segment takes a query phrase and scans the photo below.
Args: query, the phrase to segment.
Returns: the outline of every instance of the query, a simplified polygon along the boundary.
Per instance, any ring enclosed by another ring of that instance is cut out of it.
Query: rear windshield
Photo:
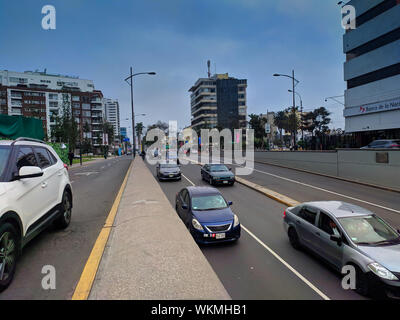
[[[7,165],[10,152],[11,148],[8,146],[0,146],[0,181],[3,181],[4,175],[5,170]]]
[[[178,168],[177,164],[160,164],[160,168]]]

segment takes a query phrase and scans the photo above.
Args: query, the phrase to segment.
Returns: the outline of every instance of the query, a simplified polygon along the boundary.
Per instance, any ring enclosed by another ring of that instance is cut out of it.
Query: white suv
[[[67,168],[52,148],[41,141],[27,138],[20,138],[13,141],[0,141],[0,292],[7,288],[14,276],[17,259],[23,247],[32,239],[53,222],[60,228],[65,228],[70,224],[72,208],[72,191]]]

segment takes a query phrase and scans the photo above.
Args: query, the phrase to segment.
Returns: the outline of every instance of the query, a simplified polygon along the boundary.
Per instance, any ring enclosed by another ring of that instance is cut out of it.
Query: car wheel
[[[15,229],[12,224],[6,223],[0,227],[0,292],[4,290],[9,286],[13,279],[15,272],[19,249],[19,238]]]
[[[62,214],[60,216],[55,222],[56,227],[60,229],[65,229],[70,224],[72,212],[72,199],[70,193],[66,192],[64,192],[61,205],[62,210]]]
[[[355,291],[359,294],[364,296],[368,296],[370,292],[369,287],[368,279],[366,274],[358,267],[354,267],[356,268],[356,287]]]
[[[289,239],[290,243],[294,249],[299,250],[301,247],[299,240],[298,235],[295,229],[293,227],[289,229],[288,234]]]

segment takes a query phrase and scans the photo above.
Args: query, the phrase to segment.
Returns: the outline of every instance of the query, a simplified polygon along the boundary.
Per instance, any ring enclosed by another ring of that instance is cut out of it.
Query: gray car
[[[162,164],[157,164],[156,171],[157,176],[160,181],[167,180],[181,180],[181,173],[180,166],[176,164],[172,163],[160,163]]]
[[[303,247],[309,249],[321,257],[341,273],[343,266],[352,265],[356,270],[356,291],[363,295],[385,294],[392,298],[400,299],[400,234],[386,222],[370,211],[355,205],[339,201],[324,201],[322,202],[310,202],[287,208],[284,214],[284,228],[288,235],[290,242],[294,248],[299,249]]]
[[[396,140],[376,140],[372,142],[366,146],[361,148],[362,149],[400,149],[400,140],[398,139]]]

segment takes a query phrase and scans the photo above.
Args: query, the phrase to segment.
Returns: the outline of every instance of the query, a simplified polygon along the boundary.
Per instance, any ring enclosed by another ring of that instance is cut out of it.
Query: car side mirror
[[[182,204],[181,206],[183,210],[184,210],[188,209],[188,205],[186,204]]]
[[[398,234],[400,234],[400,229],[397,229]]]
[[[228,203],[229,206],[232,206],[233,204],[232,200],[231,202],[230,200]]]
[[[33,166],[23,166],[25,167],[21,167],[19,171],[18,176],[15,177],[15,180],[25,179],[30,178],[34,178],[39,177],[43,175],[43,172],[41,168]]]
[[[331,235],[330,237],[331,241],[333,241],[337,243],[339,247],[340,245],[341,247],[342,241],[342,237],[339,235],[334,234],[336,235]]]

